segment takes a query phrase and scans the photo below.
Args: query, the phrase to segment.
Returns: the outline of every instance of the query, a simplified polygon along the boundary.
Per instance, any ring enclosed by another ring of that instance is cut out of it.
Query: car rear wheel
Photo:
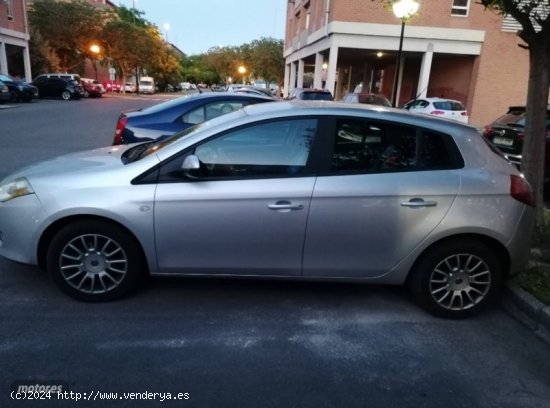
[[[47,268],[56,283],[65,293],[79,300],[90,301],[106,301],[118,299],[136,287],[139,280],[145,273],[145,263],[141,254],[139,243],[127,232],[118,226],[104,221],[90,220],[84,220],[64,226],[54,237],[48,249],[47,258]]]
[[[61,96],[63,100],[70,100],[71,98],[71,93],[68,91],[63,91],[62,95]]]
[[[435,247],[422,256],[413,269],[409,281],[411,292],[417,303],[427,311],[437,316],[449,318],[463,318],[476,314],[488,305],[500,289],[502,278],[501,266],[494,252],[482,242],[461,242],[457,241],[442,244]]]

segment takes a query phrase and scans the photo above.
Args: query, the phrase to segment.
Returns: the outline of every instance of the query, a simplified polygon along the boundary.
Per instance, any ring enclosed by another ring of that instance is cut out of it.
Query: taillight
[[[461,116],[468,116],[468,112],[467,111],[463,111],[462,113],[461,111]]]
[[[532,207],[536,206],[535,205],[535,200],[534,196],[533,191],[529,183],[523,177],[515,175],[511,175],[510,193],[512,197],[520,202]]]
[[[119,145],[124,144],[123,137],[123,133],[127,123],[128,119],[126,116],[120,116],[118,120],[116,127],[115,132],[113,143],[113,145]]]
[[[445,112],[440,110],[437,110],[430,112],[430,114],[435,115],[444,115],[445,113]]]
[[[493,132],[493,130],[491,126],[485,126],[483,130],[483,136],[487,138],[491,137]]]
[[[522,132],[518,132],[517,134],[517,138],[519,141],[523,141],[525,137],[525,134]]]

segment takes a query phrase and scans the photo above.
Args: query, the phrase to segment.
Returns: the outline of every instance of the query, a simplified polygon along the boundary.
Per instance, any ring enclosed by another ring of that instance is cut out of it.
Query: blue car
[[[203,93],[193,94],[167,101],[141,110],[122,112],[118,119],[115,131],[113,145],[128,144],[154,140],[166,137],[192,126],[239,109],[245,106],[260,103],[277,101],[277,99],[265,96],[227,92],[221,93]]]

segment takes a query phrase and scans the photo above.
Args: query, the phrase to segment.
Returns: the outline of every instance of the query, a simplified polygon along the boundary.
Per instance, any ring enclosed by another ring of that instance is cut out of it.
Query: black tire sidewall
[[[129,292],[135,289],[146,271],[145,262],[141,253],[139,243],[127,232],[117,225],[107,222],[95,220],[83,220],[74,222],[65,226],[59,230],[52,240],[48,248],[46,261],[47,271],[61,290],[70,296],[81,301],[96,302],[110,301],[120,299]],[[92,294],[79,291],[67,283],[60,272],[59,263],[60,253],[67,244],[75,238],[84,234],[100,234],[110,238],[117,242],[123,249],[126,255],[128,262],[128,270],[123,280],[118,286],[107,292],[98,294]]]
[[[488,246],[481,242],[473,241],[464,242],[454,241],[437,245],[433,248],[429,249],[417,262],[413,268],[409,281],[409,288],[415,300],[419,305],[430,313],[439,317],[460,319],[477,314],[487,307],[494,299],[500,291],[502,284],[502,267],[496,255]],[[434,300],[430,292],[430,277],[432,272],[439,263],[450,256],[461,253],[467,253],[475,255],[484,261],[487,265],[491,273],[491,285],[487,294],[479,303],[468,309],[458,311],[445,309]]]

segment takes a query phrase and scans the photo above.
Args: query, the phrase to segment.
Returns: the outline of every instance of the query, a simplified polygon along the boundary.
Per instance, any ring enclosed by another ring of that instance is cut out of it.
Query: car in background
[[[433,115],[440,118],[449,119],[468,124],[469,119],[469,115],[462,102],[455,100],[443,98],[418,98],[408,102],[404,105],[404,109],[417,113],[421,113]]]
[[[148,94],[152,95],[154,94],[156,90],[155,83],[154,79],[151,77],[141,77],[139,81],[139,93],[144,94]]]
[[[19,80],[4,74],[0,74],[0,79],[8,88],[10,92],[10,101],[14,102],[18,101],[29,102],[34,98],[38,98],[38,90],[36,87],[21,80]]]
[[[104,89],[109,93],[117,93],[121,92],[122,86],[121,84],[114,81],[105,81],[103,84]]]
[[[495,121],[483,129],[483,135],[495,145],[505,156],[512,163],[519,167],[522,160],[522,152],[526,120],[526,110],[525,106],[510,106],[505,114],[496,119]],[[550,177],[550,104],[547,108],[546,118],[545,137],[546,143],[545,166],[546,179]]]
[[[392,106],[390,101],[382,94],[368,93],[358,93],[352,92],[354,93],[348,93],[343,97],[342,102],[347,103],[358,103],[376,105],[388,107]]]
[[[41,98],[61,98],[64,100],[79,99],[85,95],[85,92],[82,86],[75,80],[56,77],[50,77],[43,75],[41,75],[34,80],[31,84],[37,87]]]
[[[269,89],[256,87],[252,86],[234,86],[229,90],[232,92],[248,94],[265,96],[269,97],[273,97],[274,96]]]
[[[291,90],[286,98],[288,100],[296,99],[303,100],[321,100],[332,101],[333,97],[330,91],[324,89],[306,88],[295,88]]]
[[[133,143],[152,140],[169,136],[197,124],[234,111],[248,105],[276,101],[271,97],[243,94],[231,92],[221,93],[200,93],[187,95],[139,110],[122,112],[119,117],[116,125],[113,145]]]
[[[209,276],[365,283],[407,285],[417,303],[432,314],[449,318],[465,318],[481,311],[495,300],[507,276],[523,268],[529,257],[531,228],[535,213],[531,185],[473,127],[389,108],[316,101],[264,103],[248,107],[193,127],[164,140],[127,146],[114,146],[74,153],[18,170],[0,182],[0,229],[3,233],[0,255],[21,263],[43,265],[60,289],[76,299],[93,302],[115,300],[136,288],[142,275],[175,276]]]
[[[101,97],[105,92],[103,85],[96,80],[89,78],[81,78],[81,84],[84,90],[84,97]]]
[[[0,82],[0,104],[2,104],[6,102],[11,100],[11,94],[8,86],[6,85],[1,81]]]
[[[134,84],[130,82],[126,82],[124,86],[124,92],[129,93],[134,93],[136,92],[136,88]]]

